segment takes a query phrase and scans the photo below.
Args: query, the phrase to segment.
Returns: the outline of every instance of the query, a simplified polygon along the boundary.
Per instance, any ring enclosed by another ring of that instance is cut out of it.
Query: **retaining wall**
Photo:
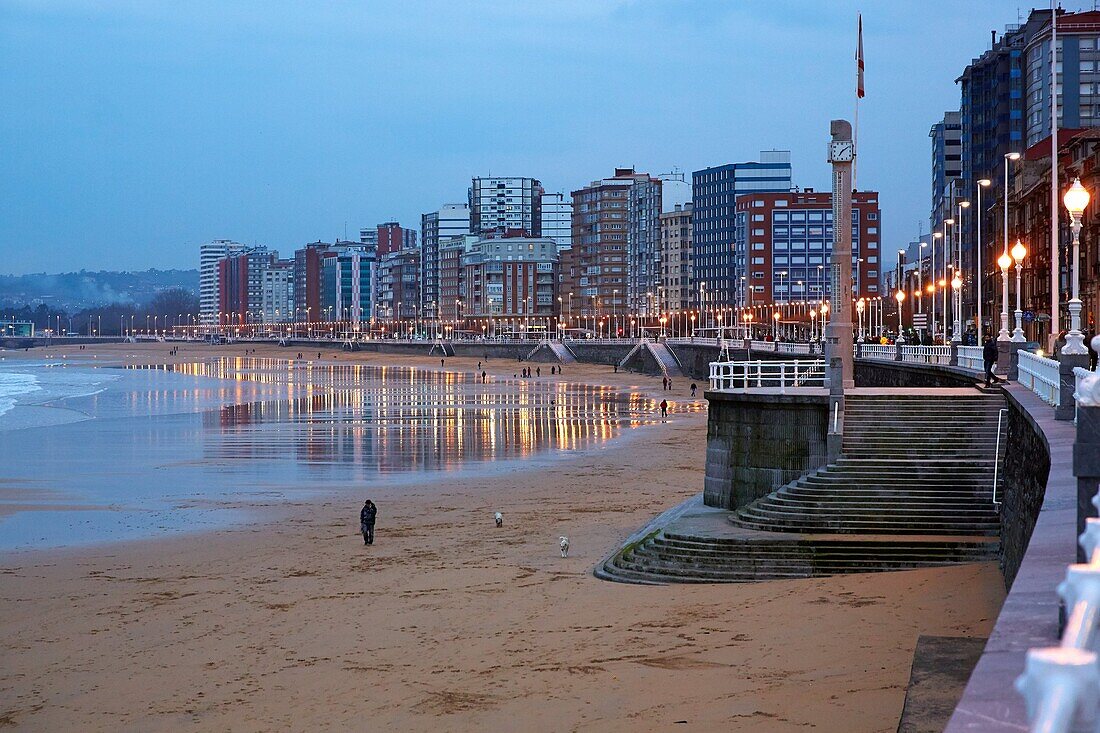
[[[730,509],[739,508],[825,464],[828,411],[828,397],[823,389],[819,394],[800,394],[705,392],[709,403],[704,502],[709,506]]]

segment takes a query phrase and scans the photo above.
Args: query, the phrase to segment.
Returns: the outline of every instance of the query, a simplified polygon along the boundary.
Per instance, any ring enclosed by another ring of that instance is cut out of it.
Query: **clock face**
[[[852,161],[854,157],[854,141],[834,141],[830,143],[829,154],[829,158],[830,162],[843,162]]]

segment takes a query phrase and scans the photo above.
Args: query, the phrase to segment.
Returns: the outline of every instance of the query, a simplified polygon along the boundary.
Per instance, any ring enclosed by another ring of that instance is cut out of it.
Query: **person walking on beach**
[[[998,357],[998,349],[996,344],[991,337],[987,337],[983,349],[983,359],[985,371],[986,386],[992,386],[993,383],[1000,381],[993,373],[993,368],[997,361]]]
[[[537,377],[541,377],[541,367],[536,367],[536,375]]]
[[[377,513],[377,508],[372,501],[368,499],[361,510],[360,516],[361,526],[361,532],[363,536],[365,545],[372,545],[374,540],[374,532]]]
[[[660,407],[662,419],[667,417],[668,404],[667,400],[661,400]]]
[[[666,375],[662,380],[663,390],[667,390],[669,381]]]

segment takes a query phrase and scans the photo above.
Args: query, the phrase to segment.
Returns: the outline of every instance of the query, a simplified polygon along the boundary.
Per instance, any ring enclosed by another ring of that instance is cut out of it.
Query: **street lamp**
[[[1008,305],[1009,292],[1008,275],[1008,269],[1012,263],[1012,259],[1006,251],[998,258],[997,263],[1001,270],[1002,274],[1002,296],[1001,327],[998,336],[998,341],[1009,341],[1010,337],[1008,327],[1009,320]]]
[[[861,344],[865,340],[864,329],[864,323],[863,318],[866,306],[865,298],[860,297],[856,304],[856,309],[858,314],[859,330],[858,340]]]
[[[1068,304],[1071,322],[1062,353],[1073,355],[1086,355],[1088,351],[1083,342],[1083,335],[1080,330],[1081,320],[1082,302],[1079,297],[1079,243],[1083,212],[1090,200],[1090,194],[1082,185],[1078,177],[1064,195],[1063,201],[1071,217],[1072,247],[1072,260],[1071,279],[1072,297]]]
[[[947,320],[948,314],[946,285],[947,287],[947,272],[949,268],[949,263],[951,251],[951,241],[947,233],[947,226],[955,224],[955,219],[951,218],[946,218],[943,223],[943,276],[940,280],[940,285],[942,292],[942,337],[945,343],[948,337],[948,325]]]
[[[896,292],[895,296],[898,306],[898,337],[896,340],[897,343],[904,343],[905,340],[902,328],[902,304],[905,298],[905,292],[900,289]]]
[[[982,342],[984,325],[983,319],[982,282],[984,278],[984,271],[982,265],[983,246],[982,239],[982,189],[991,186],[991,180],[982,178],[977,181],[977,227],[976,231],[977,237],[976,267],[974,271],[976,275],[976,312],[979,346]]]
[[[936,260],[935,256],[936,250],[936,240],[943,237],[942,232],[934,232],[932,235],[931,250],[930,273],[930,278],[931,282],[929,291],[931,295],[930,299],[931,303],[930,333],[934,342],[936,329],[936,303],[935,294],[936,272]]]
[[[962,281],[959,274],[959,270],[956,268],[951,284],[954,294],[954,331],[952,339],[953,343],[961,343],[961,321],[960,317],[961,305],[961,293]]]
[[[810,309],[809,314],[811,321],[811,326],[810,341],[816,341],[817,311],[814,309]]]
[[[1011,341],[1020,343],[1025,341],[1022,325],[1023,319],[1023,313],[1021,305],[1022,275],[1022,262],[1026,256],[1027,250],[1020,240],[1018,239],[1011,251],[1012,258],[1015,260],[1017,277],[1016,302],[1015,318],[1016,322],[1016,326],[1011,337]]]
[[[778,311],[774,311],[772,315],[773,321],[773,341],[778,341],[778,327],[781,315]]]

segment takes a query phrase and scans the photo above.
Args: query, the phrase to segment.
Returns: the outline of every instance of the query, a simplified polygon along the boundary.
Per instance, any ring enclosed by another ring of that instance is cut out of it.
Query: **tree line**
[[[108,336],[129,333],[131,329],[141,332],[152,328],[155,322],[157,330],[163,330],[165,326],[186,325],[197,321],[199,310],[199,299],[191,292],[183,288],[174,287],[161,290],[145,304],[110,303],[69,313],[63,309],[53,308],[44,303],[0,306],[0,321],[29,321],[34,323],[36,331],[51,330],[85,335],[91,332]]]

